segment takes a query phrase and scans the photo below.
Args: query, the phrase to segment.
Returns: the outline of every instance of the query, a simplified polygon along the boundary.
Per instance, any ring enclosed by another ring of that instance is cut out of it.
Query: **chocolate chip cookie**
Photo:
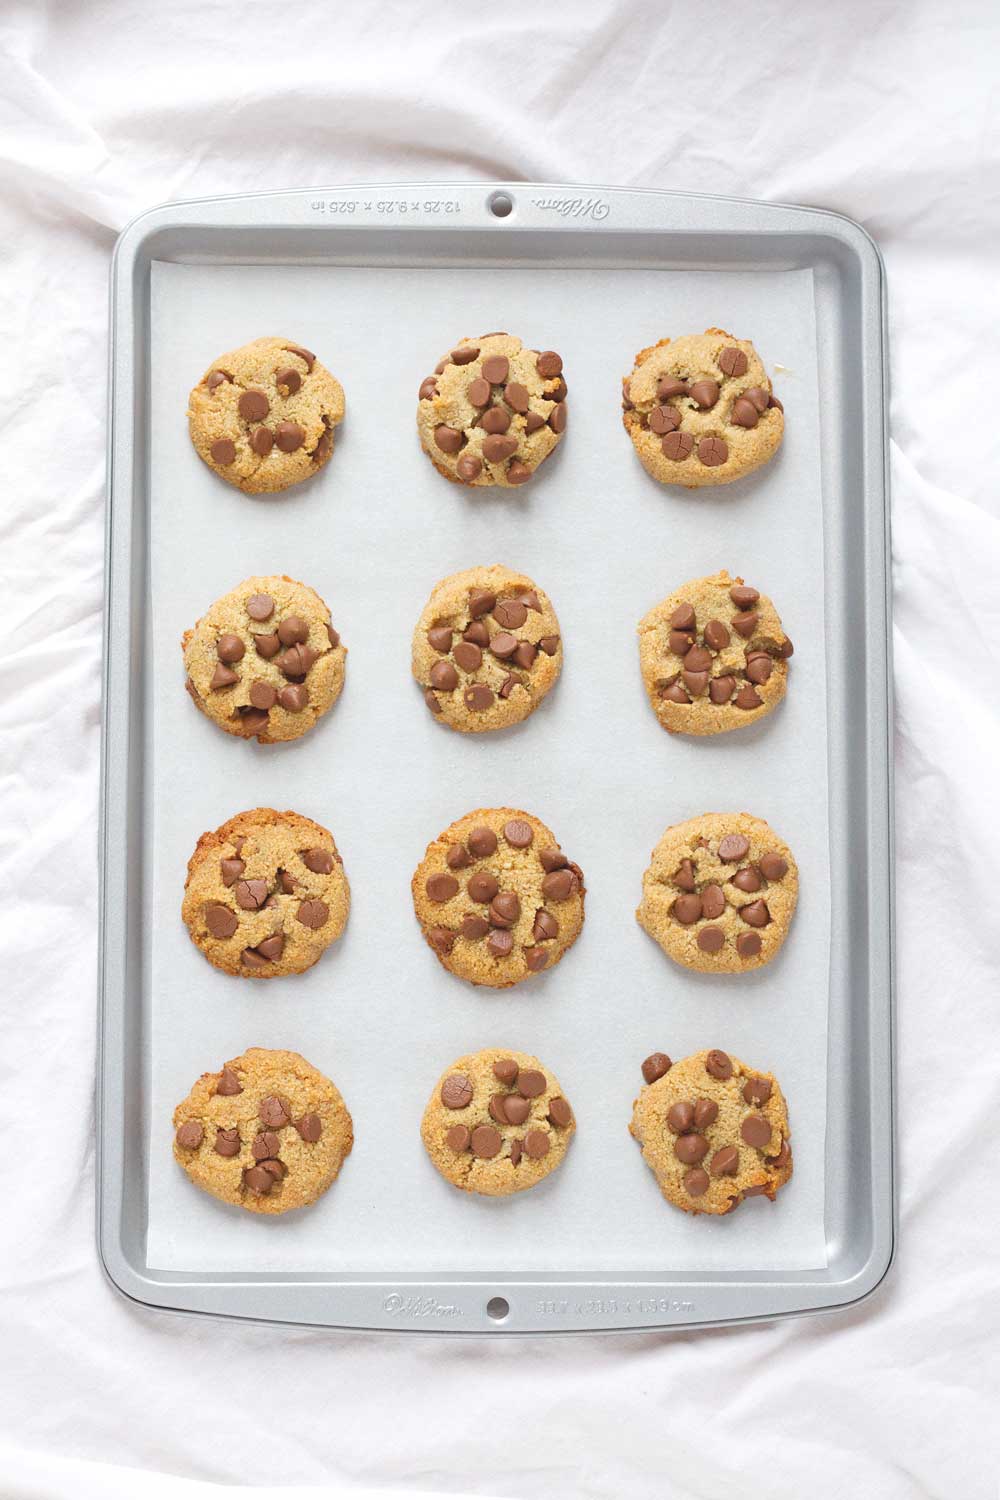
[[[518,486],[526,482],[559,442],[567,426],[566,388],[561,357],[556,352],[526,349],[519,338],[502,332],[461,340],[440,362],[419,387],[417,426],[422,446],[439,472],[454,481],[469,486]]]
[[[661,724],[669,731],[704,736],[737,729],[770,713],[785,695],[788,665],[793,649],[770,599],[724,571],[709,577],[689,581],[650,610],[639,625],[640,665],[649,700]]]
[[[215,831],[202,834],[190,860],[181,914],[195,944],[216,968],[239,977],[272,978],[305,972],[341,935],[349,913],[351,891],[333,838],[327,829],[296,812],[259,808],[235,815]]]
[[[264,744],[299,738],[337,701],[343,688],[347,653],[323,600],[308,586],[282,575],[250,577],[214,603],[182,640],[188,692],[198,708],[227,733]]]
[[[623,380],[623,422],[644,467],[660,483],[697,487],[725,484],[752,472],[772,458],[782,442],[784,422],[782,403],[774,396],[764,367],[750,340],[737,340],[721,329],[708,329],[704,334],[665,339],[639,352],[632,374]]]
[[[474,984],[503,989],[556,964],[578,936],[583,925],[585,888],[581,869],[561,852],[551,831],[533,815],[508,808],[475,810],[456,821],[430,844],[412,879],[413,906],[425,938],[445,969]]]
[[[296,1052],[252,1047],[218,1071],[203,1074],[173,1114],[175,1158],[196,1186],[223,1201],[256,1213],[277,1215],[312,1203],[332,1185],[353,1145],[352,1119],[336,1086]]]
[[[689,968],[710,973],[739,973],[764,966],[776,956],[788,933],[797,902],[799,873],[789,848],[764,821],[744,813],[706,813],[667,829],[651,855],[651,863],[643,877],[643,894],[636,919],[670,958]]]
[[[412,646],[412,670],[430,712],[450,728],[473,734],[506,727],[528,717],[551,689],[561,670],[563,653],[558,621],[548,596],[525,575],[496,565],[469,569],[441,580],[435,587],[415,629]]]
[[[576,1128],[573,1112],[556,1078],[533,1055],[489,1048],[457,1059],[440,1078],[422,1119],[421,1136],[433,1164],[450,1183],[463,1190],[489,1196],[504,1196],[533,1187],[560,1165]]]
[[[646,1083],[635,1102],[630,1128],[667,1201],[689,1213],[726,1214],[748,1197],[765,1196],[771,1200],[793,1174],[786,1102],[774,1075],[753,1069],[728,1053],[714,1049],[698,1052],[672,1065],[666,1054],[654,1053],[641,1066]]]
[[[264,336],[216,359],[190,394],[188,414],[191,439],[200,457],[223,479],[247,493],[278,492],[312,476],[329,460],[333,447],[333,432],[344,416],[344,394],[341,385],[312,352],[289,340]]]

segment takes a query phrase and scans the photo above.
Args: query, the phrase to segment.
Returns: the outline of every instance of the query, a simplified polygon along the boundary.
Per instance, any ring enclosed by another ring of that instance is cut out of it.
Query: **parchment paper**
[[[514,1271],[662,1278],[681,1271],[764,1272],[826,1265],[823,1215],[829,912],[824,586],[812,273],[270,267],[157,264],[152,282],[151,618],[146,664],[147,885],[145,926],[148,1022],[148,1256],[151,1267],[188,1271],[497,1274]],[[587,918],[581,939],[555,970],[504,994],[470,988],[441,969],[417,930],[408,883],[428,841],[467,809],[504,803],[537,812],[587,874]],[[337,1081],[355,1118],[356,1146],[334,1188],[313,1208],[274,1219],[250,1216],[197,1192],[171,1159],[171,1111],[198,1076],[253,1044],[295,1048]],[[307,975],[257,984],[215,972],[192,945],[179,916],[186,862],[200,833],[257,804],[302,810],[334,831],[355,898],[345,937]],[[677,1058],[703,1046],[718,1046],[777,1074],[789,1099],[796,1173],[775,1204],[753,1199],[725,1219],[691,1218],[665,1204],[627,1129],[643,1056],[658,1048]],[[321,592],[349,649],[346,690],[335,710],[298,744],[262,748],[226,737],[194,710],[185,693],[179,638],[213,601],[251,573],[288,572]],[[666,826],[704,810],[746,810],[766,818],[795,850],[802,890],[792,933],[777,961],[753,976],[717,980],[675,967],[633,920],[650,851]],[[714,326],[755,338],[788,414],[784,449],[759,475],[717,490],[662,489],[643,472],[619,423],[620,383],[638,349],[664,335]],[[408,672],[411,630],[435,580],[461,567],[498,561],[526,571],[552,595],[567,652],[561,683],[528,722],[500,734],[460,737],[432,721]],[[771,595],[796,646],[785,705],[751,729],[703,741],[667,736],[653,717],[640,682],[635,627],[646,610],[679,583],[724,566]],[[517,492],[466,491],[444,481],[420,451],[413,423],[418,384],[458,337],[501,326],[563,354],[569,393],[569,434],[535,480]],[[186,434],[186,393],[216,355],[269,332],[313,347],[344,383],[348,409],[331,464],[316,479],[281,496],[249,498],[217,479],[197,458]],[[579,1131],[563,1166],[535,1190],[503,1201],[457,1193],[429,1165],[418,1121],[439,1072],[457,1055],[491,1043],[536,1052],[556,1073],[577,1114]]]

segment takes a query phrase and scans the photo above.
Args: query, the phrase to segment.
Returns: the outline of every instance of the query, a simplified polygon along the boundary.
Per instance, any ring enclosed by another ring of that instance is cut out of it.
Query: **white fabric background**
[[[990,1],[732,5],[590,3],[467,7],[430,0],[373,3],[96,0],[6,0],[0,7],[3,309],[0,716],[3,1043],[0,1047],[5,1222],[0,1260],[3,1375],[0,1408],[0,1495],[23,1500],[209,1493],[208,1485],[321,1486],[326,1494],[725,1497],[765,1491],[775,1500],[856,1496],[974,1500],[996,1494],[997,1296],[995,1153],[998,960],[998,586],[1000,135],[995,97],[1000,14]],[[93,1107],[97,796],[108,258],[117,232],[136,211],[166,198],[368,179],[495,176],[702,190],[829,206],[862,220],[888,262],[891,322],[897,745],[901,1244],[895,1272],[868,1305],[831,1319],[684,1336],[495,1344],[321,1335],[190,1321],[131,1308],[102,1280],[93,1245]]]

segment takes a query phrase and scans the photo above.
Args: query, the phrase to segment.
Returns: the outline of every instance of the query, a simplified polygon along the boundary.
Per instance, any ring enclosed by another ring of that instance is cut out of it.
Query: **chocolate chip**
[[[569,864],[568,858],[559,849],[547,848],[539,851],[539,860],[543,869],[547,872],[566,868]]]
[[[661,441],[661,449],[664,455],[673,461],[681,461],[689,458],[694,446],[694,439],[691,433],[679,430],[665,434]]]
[[[544,1157],[550,1149],[550,1138],[547,1132],[537,1129],[527,1131],[524,1141],[524,1150],[528,1157],[536,1160]]]
[[[661,405],[653,407],[650,411],[648,421],[650,430],[656,434],[662,436],[677,429],[681,420],[680,414],[675,407]]]
[[[519,1094],[509,1094],[502,1097],[505,1103],[505,1117],[508,1123],[518,1126],[525,1122],[530,1112],[530,1101]]]
[[[467,893],[470,899],[479,903],[487,904],[497,895],[499,888],[497,880],[488,872],[482,871],[474,874],[467,883]]]
[[[238,412],[247,421],[262,421],[268,414],[270,410],[270,404],[264,392],[249,389],[241,394],[238,401]]]
[[[300,905],[296,914],[298,920],[302,925],[314,930],[321,928],[329,918],[329,909],[323,901],[313,898],[305,901]]]
[[[274,1131],[265,1131],[258,1134],[253,1140],[251,1148],[255,1160],[259,1161],[276,1157],[280,1149],[280,1139]]]
[[[220,862],[220,868],[223,881],[227,887],[231,887],[242,874],[245,867],[243,861],[238,858],[223,858]]]
[[[740,917],[753,928],[762,928],[769,924],[771,919],[769,910],[765,901],[759,900],[740,908]]]
[[[286,1102],[280,1096],[268,1096],[261,1100],[258,1110],[259,1117],[265,1126],[274,1129],[280,1129],[290,1122],[290,1111],[286,1106]]]
[[[732,618],[732,628],[742,637],[746,639],[752,636],[757,626],[759,617],[756,611],[741,612]]]
[[[692,646],[684,656],[684,668],[689,671],[699,672],[710,670],[713,660],[711,655],[704,647]]]
[[[520,900],[515,892],[501,892],[490,901],[489,910],[489,916],[492,925],[499,928],[509,928],[514,926],[520,914]]]
[[[708,671],[693,672],[685,669],[682,674],[685,685],[692,698],[702,695],[709,684],[709,675]]]
[[[678,1160],[689,1165],[699,1163],[707,1153],[709,1149],[708,1141],[702,1135],[695,1133],[681,1134],[674,1144],[674,1153]]]
[[[698,1130],[704,1130],[714,1123],[719,1113],[718,1104],[713,1100],[705,1098],[699,1098],[694,1105],[694,1123]]]
[[[685,601],[680,603],[674,610],[670,616],[669,623],[672,629],[679,632],[689,632],[695,630],[696,620],[695,611],[690,603]]]
[[[469,595],[469,612],[472,619],[477,619],[491,612],[496,604],[496,595],[488,590],[472,589]]]
[[[489,382],[481,377],[475,377],[468,385],[466,394],[471,404],[477,407],[485,407],[490,401],[491,390]]]
[[[560,356],[555,351],[544,351],[537,356],[536,363],[536,371],[544,381],[559,376],[563,368],[563,362]]]
[[[208,391],[213,391],[220,385],[225,382],[230,378],[224,372],[215,370],[209,373],[205,381]]]
[[[262,426],[254,429],[250,436],[250,445],[252,449],[258,456],[265,457],[269,455],[274,445],[274,434],[267,428]]]
[[[486,1159],[491,1159],[497,1156],[502,1146],[502,1138],[499,1132],[494,1126],[480,1125],[471,1132],[471,1147],[474,1155],[479,1158]]]
[[[683,705],[689,705],[692,700],[682,685],[678,682],[673,682],[666,687],[662,692],[661,696],[669,701]]]
[[[713,1176],[735,1176],[737,1172],[739,1163],[739,1149],[731,1145],[722,1148],[714,1153],[710,1162],[710,1171]]]
[[[756,956],[761,952],[762,940],[757,932],[742,932],[737,936],[736,945],[737,953],[741,958],[748,959]]]
[[[770,1080],[762,1077],[751,1077],[746,1079],[742,1092],[744,1100],[749,1104],[763,1105],[770,1099],[772,1092],[772,1084]]]
[[[559,645],[560,637],[557,635],[549,635],[539,639],[538,645],[540,650],[550,657],[555,655]]]
[[[557,901],[563,901],[568,899],[579,889],[579,879],[571,869],[557,869],[544,876],[542,883],[542,893],[545,898]]]
[[[748,866],[736,872],[732,879],[732,884],[738,889],[747,893],[757,892],[761,886],[761,878],[754,866]]]
[[[213,1145],[214,1151],[221,1156],[228,1158],[235,1157],[239,1152],[241,1143],[238,1128],[234,1127],[228,1128],[218,1127]]]
[[[511,1141],[510,1152],[510,1160],[516,1168],[522,1156],[523,1150],[522,1141],[515,1139]]]
[[[436,926],[427,930],[426,936],[431,945],[439,954],[446,955],[450,952],[454,945],[455,935],[451,930],[441,926]]]
[[[490,924],[487,919],[476,914],[468,913],[462,918],[460,930],[462,936],[471,941],[477,941],[486,936],[490,930]]]
[[[521,641],[517,645],[513,655],[514,662],[523,669],[530,669],[537,656],[537,648],[529,642]],[[515,683],[518,679],[512,679]]]
[[[459,1123],[450,1127],[446,1133],[445,1140],[449,1148],[456,1152],[463,1152],[468,1149],[471,1138],[471,1133],[468,1127]]]
[[[496,1059],[493,1065],[493,1073],[498,1080],[508,1086],[513,1084],[518,1074],[518,1065],[514,1059],[508,1058]]]
[[[289,872],[282,870],[278,872],[282,891],[286,894],[292,894],[298,886],[298,882],[293,878]]]
[[[204,920],[212,937],[219,939],[228,939],[235,933],[238,925],[238,920],[235,914],[227,907],[218,903],[211,903],[206,906],[204,913]]]
[[[788,873],[788,862],[781,856],[773,851],[769,851],[762,855],[759,863],[759,867],[763,875],[770,881],[779,881]]]
[[[518,629],[524,624],[527,617],[527,607],[520,599],[512,599],[498,602],[492,612],[495,620],[507,631]]]
[[[302,712],[308,705],[308,692],[305,686],[301,684],[294,684],[283,687],[278,694],[278,702],[287,712],[296,713]]]
[[[697,936],[697,946],[703,951],[709,954],[715,954],[722,950],[725,940],[723,931],[718,927],[709,926],[700,930]]]
[[[229,466],[235,461],[236,455],[235,443],[229,439],[217,439],[210,445],[210,454],[214,462],[221,466]]]
[[[307,644],[298,643],[286,648],[278,663],[279,670],[287,677],[291,678],[304,676],[308,672],[316,658],[317,653]]]
[[[730,377],[739,377],[746,373],[748,366],[747,354],[739,347],[729,346],[719,352],[717,363],[724,374]]]
[[[267,967],[267,962],[265,958],[254,949],[248,948],[243,950],[240,956],[241,963],[247,968],[254,970],[262,970]]]
[[[444,872],[431,875],[426,882],[426,893],[429,899],[437,904],[450,900],[458,891],[459,883],[453,876]]]
[[[215,669],[209,685],[211,689],[216,690],[233,685],[239,681],[239,675],[220,662]]]
[[[509,435],[491,434],[483,442],[482,452],[487,461],[494,464],[499,464],[514,454],[517,448],[517,438]]]
[[[646,1084],[653,1084],[667,1073],[672,1065],[671,1060],[667,1055],[661,1052],[653,1052],[642,1062],[641,1069]]]
[[[262,1166],[258,1165],[245,1170],[243,1174],[244,1185],[259,1195],[263,1196],[270,1192],[274,1184],[274,1177]]]
[[[772,408],[776,408],[783,413],[784,409],[782,402],[777,397],[770,393],[769,397],[768,406]]]
[[[330,851],[320,846],[316,846],[305,851],[302,855],[303,861],[307,868],[314,873],[324,875],[330,874],[334,866],[334,856]]]
[[[525,432],[529,435],[546,425],[546,420],[541,414],[534,411],[528,411],[525,417]]]
[[[686,381],[669,376],[661,376],[658,382],[656,392],[658,400],[665,401],[674,396],[687,394],[688,388]]]
[[[694,1197],[702,1196],[709,1188],[709,1176],[701,1167],[695,1167],[685,1173],[682,1180],[687,1193]]]
[[[541,1071],[533,1069],[521,1069],[518,1074],[517,1087],[520,1094],[527,1099],[538,1097],[545,1092],[546,1084],[545,1076]]]
[[[713,1077],[721,1081],[726,1081],[732,1076],[733,1070],[731,1059],[726,1053],[718,1049],[711,1049],[707,1054],[705,1063],[706,1071]]]
[[[567,424],[567,407],[565,401],[560,401],[549,414],[548,423],[553,433],[560,434],[565,431]]]
[[[271,596],[265,593],[258,593],[249,597],[246,602],[246,610],[249,616],[256,621],[261,622],[269,618],[274,610],[274,602]],[[259,636],[255,638],[256,643],[268,638]]]
[[[177,1130],[175,1138],[178,1145],[187,1149],[195,1149],[201,1144],[204,1134],[203,1126],[198,1121],[185,1121]]]
[[[263,906],[268,894],[268,883],[262,879],[240,880],[237,884],[234,892],[238,905],[245,910],[258,910]]]
[[[295,615],[290,615],[279,624],[277,631],[279,641],[286,646],[304,642],[308,639],[309,631],[308,623],[300,617]]]
[[[297,370],[289,366],[277,371],[275,377],[276,384],[279,389],[283,388],[283,394],[288,395],[294,394],[300,389],[303,379]]]
[[[740,1133],[744,1142],[753,1147],[761,1149],[769,1144],[772,1132],[771,1125],[765,1117],[757,1114],[750,1114],[741,1122]]]
[[[729,589],[729,597],[739,610],[743,611],[747,610],[760,599],[759,591],[740,582]]]
[[[287,1174],[287,1168],[283,1162],[274,1158],[261,1160],[259,1166],[276,1181],[282,1180]]]
[[[452,629],[447,626],[438,626],[430,629],[427,633],[427,639],[432,648],[441,653],[450,652],[453,635]]]
[[[747,678],[756,685],[762,685],[768,681],[772,673],[773,665],[770,657],[765,653],[760,653],[748,658],[746,672]]]
[[[321,435],[311,455],[313,462],[319,464],[325,461],[332,450],[333,443],[329,427],[329,419],[324,415],[322,419],[325,425],[325,429]]]
[[[511,420],[510,414],[503,406],[491,406],[480,419],[479,425],[489,434],[495,435],[506,433],[509,428]]]
[[[302,359],[307,364],[307,368],[311,373],[316,358],[315,354],[302,346],[293,344],[284,346],[287,352],[293,353]]]
[[[702,900],[699,894],[685,894],[680,896],[675,900],[671,909],[675,919],[685,925],[691,925],[702,917]]]
[[[479,353],[479,346],[463,346],[452,350],[449,356],[452,363],[461,366],[470,363],[478,357]]]
[[[715,704],[724,704],[729,701],[736,686],[736,679],[729,675],[724,675],[711,681],[709,687],[710,700]]]
[[[744,396],[740,396],[734,401],[731,411],[731,420],[734,424],[747,429],[755,428],[759,420],[759,414],[753,403]]]
[[[671,630],[668,639],[669,650],[674,654],[683,657],[694,645],[694,634],[679,630]]]
[[[517,413],[523,415],[529,411],[529,393],[527,387],[519,382],[510,382],[505,386],[504,399],[509,407]]]
[[[752,686],[747,685],[740,689],[734,700],[737,707],[745,711],[749,711],[761,705],[763,701]]]
[[[725,909],[725,897],[723,891],[718,885],[713,883],[706,886],[701,894],[702,911],[705,918],[713,921],[720,917]]]
[[[511,819],[504,825],[504,837],[509,844],[516,848],[523,849],[528,847],[532,844],[534,836],[530,823],[523,819]]]
[[[484,826],[479,826],[470,831],[467,841],[470,851],[478,858],[484,858],[494,853],[498,846],[497,836],[491,828]]]
[[[498,1093],[491,1096],[488,1107],[488,1111],[492,1119],[501,1125],[509,1123],[504,1107],[506,1096]]]
[[[705,378],[697,381],[690,385],[687,393],[691,399],[700,409],[705,410],[709,409],[715,405],[719,397],[720,387],[716,381]]]
[[[543,399],[547,399],[555,403],[560,403],[565,399],[567,392],[566,380],[559,378],[551,389],[543,392]]]
[[[281,649],[277,634],[266,635],[253,635],[256,652],[264,659],[273,659]]]
[[[777,650],[777,656],[781,659],[789,659],[794,653],[794,647],[792,641],[786,637],[780,644]]]
[[[463,696],[463,700],[467,708],[473,711],[481,712],[490,708],[494,701],[494,695],[492,689],[484,683],[474,683],[465,689]]]
[[[731,639],[730,632],[720,620],[712,619],[706,625],[703,632],[704,639],[707,645],[716,651],[721,651],[728,645]]]
[[[220,661],[230,665],[240,661],[245,654],[245,644],[239,636],[231,633],[223,633],[218,639],[216,646],[217,654]]]
[[[275,689],[268,683],[263,680],[257,679],[251,685],[249,694],[251,704],[256,708],[266,712],[272,708],[277,700],[278,695]]]
[[[270,962],[275,962],[282,956],[284,944],[284,935],[279,932],[270,936],[257,945],[256,951],[261,957]]]
[[[454,1110],[466,1108],[471,1102],[474,1094],[473,1084],[467,1074],[456,1073],[447,1076],[442,1082],[440,1090],[440,1098],[445,1107]]]
[[[572,1111],[567,1101],[562,1096],[558,1096],[549,1101],[548,1120],[554,1125],[560,1128],[565,1128],[572,1122]]]
[[[750,844],[748,839],[741,834],[726,834],[720,841],[718,848],[718,857],[724,862],[738,862],[749,852]]]
[[[498,958],[503,958],[509,956],[513,948],[513,938],[509,931],[497,928],[492,931],[487,941],[487,948],[491,955]]]
[[[689,1101],[678,1101],[671,1106],[667,1113],[666,1120],[669,1129],[679,1135],[684,1135],[690,1132],[694,1121],[694,1104]]]
[[[536,942],[552,940],[558,936],[559,924],[553,915],[544,909],[540,909],[536,914],[534,922],[532,935]]]
[[[518,647],[518,639],[510,632],[500,631],[490,641],[490,651],[499,659],[512,658]]]
[[[700,440],[698,446],[698,458],[705,466],[718,466],[724,464],[728,458],[728,448],[726,444],[721,438],[714,436],[707,436]]]
[[[509,371],[509,358],[504,355],[491,355],[484,359],[481,366],[483,378],[492,384],[502,384],[506,381]]]
[[[467,483],[472,483],[478,478],[482,471],[482,461],[473,454],[466,454],[459,459],[456,465],[456,471],[459,477]]]
[[[449,661],[439,661],[434,663],[429,674],[431,686],[437,690],[450,692],[456,689],[459,683],[458,674],[453,664]]]
[[[783,1139],[777,1156],[767,1158],[775,1167],[782,1168],[787,1164],[791,1156],[791,1151],[788,1141]]]
[[[461,431],[441,423],[434,430],[434,437],[436,445],[442,452],[449,454],[457,453],[463,445],[464,437]]]
[[[753,387],[743,393],[744,397],[751,402],[759,413],[763,413],[771,403],[771,394],[762,387]]]

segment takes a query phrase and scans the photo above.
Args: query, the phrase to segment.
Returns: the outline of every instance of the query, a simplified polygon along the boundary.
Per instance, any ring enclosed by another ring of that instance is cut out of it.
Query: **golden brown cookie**
[[[187,691],[198,708],[228,734],[265,743],[293,740],[307,732],[337,701],[343,688],[347,653],[323,600],[310,588],[284,575],[250,577],[217,601],[182,639]]]
[[[524,348],[520,339],[506,333],[493,333],[460,341],[421,384],[416,421],[421,444],[439,472],[454,481],[469,486],[517,486],[526,482],[559,442],[566,427],[566,383],[562,375],[562,361],[558,353]]]
[[[264,336],[214,360],[190,395],[188,414],[191,439],[198,454],[220,477],[247,493],[279,492],[313,475],[330,459],[334,429],[344,418],[344,394],[341,385],[312,352],[288,340]]]
[[[751,1068],[732,1055],[713,1048],[692,1055],[672,1065],[665,1053],[654,1053],[641,1065],[646,1084],[639,1093],[629,1128],[667,1201],[689,1213],[726,1214],[748,1197],[765,1196],[772,1200],[793,1173],[786,1102],[774,1075]]]
[[[706,813],[667,829],[654,850],[643,878],[643,893],[636,919],[668,956],[686,967],[710,973],[740,973],[763,966],[775,957],[788,933],[797,902],[799,873],[790,849],[765,822],[746,813]]]
[[[259,808],[235,815],[215,831],[202,834],[190,860],[181,914],[195,944],[216,968],[239,977],[270,978],[300,973],[310,968],[341,935],[350,909],[350,888],[333,838],[327,829],[296,812]]]
[[[632,374],[623,380],[623,423],[645,468],[658,482],[693,487],[725,484],[752,472],[772,458],[782,442],[784,422],[782,405],[772,393],[770,380],[751,341],[739,340],[720,329],[709,329],[703,334],[664,340],[639,352]]]
[[[217,1198],[256,1213],[277,1215],[312,1203],[332,1185],[353,1145],[352,1119],[336,1086],[296,1052],[253,1047],[226,1064],[220,1072],[204,1073],[173,1114],[175,1158],[195,1185]]]
[[[441,580],[435,587],[415,629],[412,646],[412,670],[430,711],[443,723],[462,732],[475,733],[506,727],[528,717],[551,689],[560,673],[563,656],[559,624],[549,597],[526,575],[495,565],[468,569]]]
[[[413,906],[425,938],[445,969],[474,984],[503,989],[556,964],[578,936],[583,925],[585,888],[581,869],[562,854],[551,831],[533,815],[508,808],[475,810],[456,821],[430,844],[412,879]]]
[[[770,713],[785,695],[789,658],[794,650],[770,599],[724,570],[715,575],[686,582],[647,613],[638,627],[641,671],[647,694],[660,723],[669,731],[705,736],[740,728]]]
[[[420,1133],[434,1167],[455,1187],[488,1196],[504,1196],[533,1187],[560,1165],[576,1128],[573,1113],[557,1079],[533,1056],[496,1047],[458,1058],[440,1077],[424,1114]]]

